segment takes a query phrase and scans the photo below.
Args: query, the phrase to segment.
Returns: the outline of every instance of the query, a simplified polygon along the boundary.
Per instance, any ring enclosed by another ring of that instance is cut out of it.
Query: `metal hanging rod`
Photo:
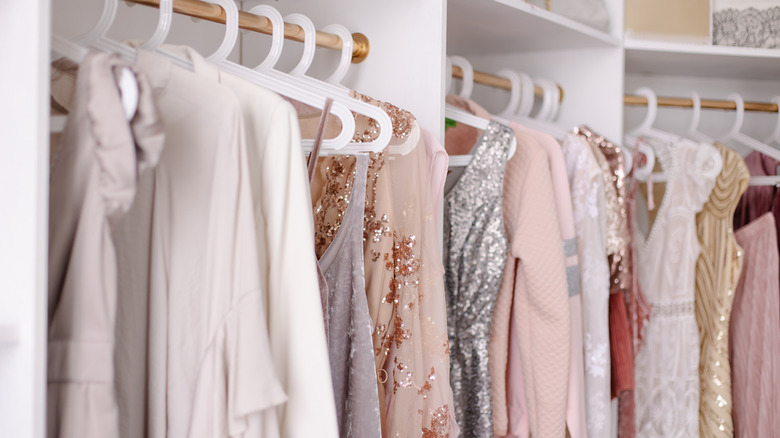
[[[510,91],[512,86],[510,80],[506,78],[491,74],[478,71],[475,70],[473,79],[475,83],[485,85]],[[458,79],[463,79],[463,70],[458,66],[452,66],[452,77]],[[544,96],[544,91],[542,87],[535,85],[534,88],[534,94],[539,97]],[[560,93],[560,101],[563,101],[564,95],[564,90],[559,84],[558,86]]]
[[[688,108],[693,108],[693,100],[689,98],[665,97],[657,97],[658,106]],[[736,110],[736,103],[728,100],[721,100],[701,99],[701,108],[709,109]],[[774,103],[758,102],[745,102],[745,111],[768,112],[778,112],[778,105]],[[646,106],[648,102],[644,96],[630,95],[624,95],[624,105]]]
[[[197,0],[174,0],[173,5],[174,12],[192,17],[222,24],[226,24],[226,15],[224,11],[219,5]],[[239,10],[239,28],[265,34],[271,36],[273,29],[270,19]],[[353,45],[352,63],[360,63],[367,58],[370,49],[368,37],[361,33],[352,33]],[[342,50],[342,42],[339,36],[317,30],[316,35],[316,46],[338,50]],[[285,39],[304,42],[304,31],[299,25],[285,23],[284,28]],[[125,0],[126,2],[159,8],[160,0]]]

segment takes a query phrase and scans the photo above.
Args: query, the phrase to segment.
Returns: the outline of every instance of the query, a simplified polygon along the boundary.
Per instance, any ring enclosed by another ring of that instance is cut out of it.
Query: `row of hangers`
[[[499,70],[498,75],[510,81],[510,101],[504,109],[496,115],[492,117],[492,121],[508,125],[510,121],[521,124],[545,133],[561,140],[566,136],[567,130],[561,127],[554,122],[560,110],[561,90],[557,84],[547,78],[539,78],[533,79],[527,74],[509,69]],[[449,56],[447,60],[446,83],[445,87],[448,92],[452,86],[452,74],[453,66],[459,67],[463,73],[462,85],[458,96],[469,100],[474,86],[474,68],[466,58],[459,56]],[[463,110],[447,104],[445,108],[445,117],[450,119],[482,130],[486,129],[490,121],[473,115]],[[452,155],[449,162],[451,167],[460,167],[468,165],[473,157],[470,153],[466,155]],[[535,92],[535,85],[541,86],[543,93],[541,106],[534,117],[530,116],[534,106]],[[517,147],[516,139],[512,138],[509,154],[509,159],[513,156]]]
[[[324,81],[305,75],[313,61],[317,30],[312,21],[302,14],[292,14],[282,17],[278,10],[268,5],[261,5],[248,9],[248,13],[268,18],[273,27],[271,48],[265,59],[253,69],[226,59],[236,44],[239,31],[239,10],[233,0],[202,0],[208,3],[217,4],[224,10],[226,17],[226,31],[222,42],[216,51],[205,59],[221,70],[287,97],[319,109],[325,108],[327,100],[332,100],[330,114],[340,118],[342,130],[335,138],[323,140],[320,150],[321,154],[337,153],[344,154],[381,151],[388,147],[393,132],[391,119],[384,110],[351,97],[349,89],[340,84],[348,70],[352,59],[353,41],[351,33],[342,25],[329,25],[322,29],[336,35],[342,40],[341,56],[336,70]],[[135,62],[138,50],[109,38],[107,33],[115,19],[119,0],[105,0],[103,11],[97,24],[88,32],[72,40],[56,35],[52,39],[53,59],[64,57],[80,63],[89,48],[115,53],[131,63]],[[153,35],[139,47],[155,52],[181,67],[192,71],[194,67],[190,61],[168,52],[162,46],[171,28],[174,0],[159,0],[159,20]],[[299,25],[304,31],[303,54],[298,64],[288,73],[273,69],[283,50],[285,22]],[[132,118],[137,107],[138,86],[131,71],[127,68],[122,74],[118,85],[128,119]],[[370,117],[378,122],[380,131],[375,141],[356,143],[351,141],[355,131],[355,117],[353,113]],[[65,122],[60,119],[52,121],[51,131],[61,130]],[[303,139],[304,150],[310,151],[313,145],[313,139]],[[388,152],[405,154],[410,151],[391,146]]]
[[[654,127],[658,106],[658,99],[656,93],[648,87],[641,87],[633,93],[647,98],[648,110],[643,121],[625,136],[625,144],[637,146],[646,159],[646,165],[634,169],[635,176],[641,180],[646,180],[652,176],[653,180],[664,183],[669,177],[663,173],[652,173],[655,163],[654,149],[640,139],[644,137],[654,138],[666,142],[676,142],[681,137]],[[719,139],[722,142],[734,141],[752,150],[757,151],[780,162],[780,150],[769,145],[774,144],[780,146],[780,112],[778,112],[778,121],[771,135],[763,142],[756,139],[742,132],[745,112],[745,101],[739,93],[730,93],[727,99],[734,102],[736,107],[736,117],[734,123],[726,135]],[[701,99],[698,93],[694,91],[689,95],[693,103],[693,113],[685,135],[693,140],[713,144],[715,139],[699,131],[698,127],[701,117]],[[780,185],[780,176],[771,176],[767,177],[751,177],[750,186]],[[632,167],[631,154],[626,154],[627,160],[626,167],[629,171]],[[780,97],[774,97],[773,102],[780,104]]]
[[[506,124],[510,120],[540,131],[562,140],[567,133],[566,129],[554,123],[560,108],[561,90],[558,85],[544,78],[537,78],[535,82],[543,89],[542,105],[534,117],[529,116],[534,104],[534,80],[526,74],[507,69],[497,72],[497,77],[509,81],[510,101],[506,108],[491,119],[497,122]],[[626,172],[630,172],[634,165],[632,150],[635,145],[646,159],[646,163],[633,169],[635,176],[641,180],[647,180],[652,173],[655,163],[655,153],[648,143],[638,140],[643,137],[655,138],[667,142],[677,142],[681,137],[654,127],[658,106],[658,97],[649,87],[641,87],[634,94],[645,97],[648,103],[648,112],[640,125],[632,130],[625,136],[624,141],[631,148],[623,148]],[[737,93],[731,93],[727,99],[735,103],[736,115],[735,122],[725,136],[719,138],[721,142],[733,141],[759,152],[780,162],[780,150],[769,145],[780,146],[780,110],[778,114],[778,121],[771,135],[762,142],[742,132],[745,113],[745,100]],[[470,98],[474,84],[474,69],[467,59],[459,56],[447,57],[446,89],[450,91],[453,65],[462,71],[463,82],[459,95],[464,98]],[[690,139],[711,144],[716,140],[698,130],[702,107],[701,98],[695,91],[690,94],[693,112],[686,134]],[[483,119],[446,104],[445,117],[483,130],[487,128],[489,120]],[[780,186],[780,176],[752,177],[749,185],[769,185]],[[450,156],[450,166],[455,167],[466,166],[471,161],[472,155]],[[651,176],[657,181],[662,182],[668,178],[664,173],[656,173]],[[780,95],[771,100],[780,107]],[[510,153],[510,158],[518,145],[514,141]]]

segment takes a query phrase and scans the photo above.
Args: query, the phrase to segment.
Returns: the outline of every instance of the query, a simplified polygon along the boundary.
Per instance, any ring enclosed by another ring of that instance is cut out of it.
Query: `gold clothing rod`
[[[223,9],[219,5],[197,0],[173,0],[173,12],[192,17],[222,24],[226,24],[226,15]],[[271,35],[273,30],[271,21],[267,18],[239,10],[239,27],[246,30]],[[360,33],[352,33],[353,43],[352,63],[360,63],[366,59],[370,50],[368,37]],[[338,50],[342,50],[342,42],[339,36],[317,30],[316,35],[316,46]],[[299,25],[284,23],[284,34],[286,39],[302,42],[304,41],[304,31]],[[128,2],[152,7],[159,8],[160,0],[124,0]]]
[[[506,78],[474,70],[474,82],[480,84],[511,91],[511,81]],[[452,66],[452,77],[458,79],[463,79],[463,70],[458,66]],[[534,95],[541,97],[544,95],[544,90],[539,86],[534,85]],[[564,90],[560,85],[558,86],[560,93],[560,101],[563,101],[564,95]]]
[[[688,108],[693,108],[693,100],[689,98],[665,97],[657,97],[658,106]],[[701,99],[701,108],[711,109],[732,110],[736,110],[736,103],[728,100],[721,100]],[[774,103],[758,102],[745,102],[745,111],[768,112],[778,112],[778,105]],[[630,95],[624,95],[624,105],[638,105],[645,106],[649,103],[644,96]]]

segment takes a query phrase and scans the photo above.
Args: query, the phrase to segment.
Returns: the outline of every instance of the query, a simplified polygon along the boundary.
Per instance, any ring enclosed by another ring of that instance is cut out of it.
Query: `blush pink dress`
[[[729,332],[729,358],[731,363],[734,433],[737,438],[774,436],[780,428],[780,414],[777,409],[780,404],[780,287],[778,279],[778,258],[776,226],[772,213],[766,213],[735,232],[738,245],[743,249],[743,269],[734,296]]]

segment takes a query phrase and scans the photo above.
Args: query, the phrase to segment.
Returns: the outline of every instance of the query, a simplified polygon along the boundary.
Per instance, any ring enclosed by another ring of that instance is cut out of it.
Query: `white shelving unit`
[[[733,91],[741,92],[746,100],[767,100],[780,93],[780,51],[633,41],[623,41],[624,0],[604,0],[611,18],[610,31],[602,32],[518,0],[402,0],[379,2],[360,0],[242,0],[242,9],[267,2],[284,13],[301,12],[313,20],[317,28],[336,22],[370,37],[371,53],[364,63],[352,66],[343,85],[396,104],[413,112],[423,127],[441,136],[444,131],[445,55],[465,55],[478,70],[494,73],[505,67],[527,72],[533,77],[547,77],[564,87],[565,95],[558,122],[565,127],[585,123],[614,141],[621,141],[625,123],[633,127],[645,110],[623,106],[623,92],[650,85],[659,95],[681,96],[694,88],[702,97],[723,98]],[[45,389],[48,139],[48,70],[50,30],[70,37],[90,29],[100,16],[103,0],[31,0],[11,2],[0,15],[0,41],[10,41],[14,44],[0,44],[0,94],[8,103],[0,113],[0,208],[4,209],[0,217],[0,321],[14,325],[0,327],[0,405],[0,420],[4,436],[43,438]],[[168,43],[189,45],[207,55],[218,46],[224,32],[223,26],[175,15]],[[116,39],[146,39],[152,34],[159,13],[154,9],[121,3],[116,21],[108,35]],[[230,58],[253,66],[267,51],[267,37],[246,34]],[[500,111],[508,100],[508,92],[476,86],[473,98],[489,110]],[[699,129],[714,136],[730,124],[733,112],[705,111]],[[659,109],[658,126],[676,132],[687,122],[689,111],[682,109]],[[777,114],[746,115],[745,130],[759,139],[770,131]],[[320,49],[310,74],[323,79],[332,70],[337,53]],[[301,45],[287,41],[281,67],[294,65]]]
[[[448,35],[447,48],[450,54],[469,55],[508,53],[522,51],[535,51],[562,50],[620,46],[620,39],[611,35],[520,0],[449,0],[448,5],[448,18],[447,23]]]
[[[698,77],[772,80],[780,78],[780,49],[765,49],[704,45],[682,44],[625,40],[626,58],[626,72],[632,74],[654,74]]]

